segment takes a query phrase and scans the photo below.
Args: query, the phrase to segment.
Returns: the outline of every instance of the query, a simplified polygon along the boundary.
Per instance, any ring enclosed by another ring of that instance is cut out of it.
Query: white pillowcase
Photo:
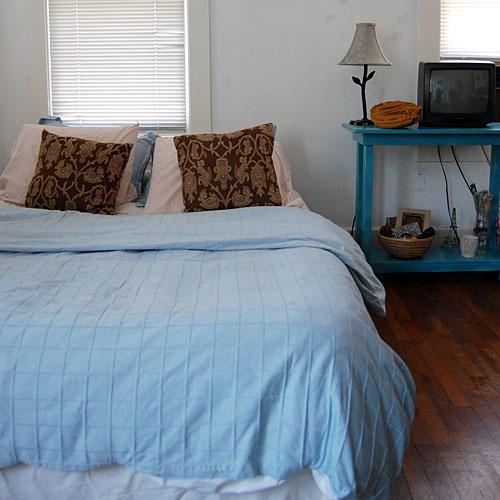
[[[137,124],[128,126],[100,128],[86,127],[54,127],[42,125],[25,124],[12,148],[10,161],[0,177],[0,199],[15,204],[24,205],[28,188],[35,172],[43,129],[63,137],[74,137],[103,143],[128,144],[135,145],[139,128]],[[138,196],[131,182],[134,158],[134,149],[133,147],[123,174],[116,202],[117,206],[134,200]]]
[[[178,213],[185,212],[182,193],[182,179],[178,163],[177,151],[172,137],[169,138],[158,138],[156,142],[153,162],[151,186],[145,208],[145,214]],[[297,192],[293,189],[290,165],[280,144],[275,141],[273,155],[272,157],[283,202],[283,206],[302,208],[307,208],[305,203]]]

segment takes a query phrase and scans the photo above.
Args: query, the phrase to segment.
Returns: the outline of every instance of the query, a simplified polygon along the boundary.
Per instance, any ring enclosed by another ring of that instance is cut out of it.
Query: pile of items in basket
[[[435,235],[435,231],[432,227],[428,227],[423,232],[418,222],[414,222],[412,223],[396,227],[393,228],[387,225],[382,226],[379,233],[383,236],[391,238],[406,239],[414,240],[417,239],[425,239],[433,237]]]
[[[407,224],[392,227],[388,225],[382,226],[378,237],[380,243],[385,250],[393,257],[400,259],[414,259],[422,257],[430,248],[434,239],[435,231],[432,227],[422,228],[418,222],[412,222]]]

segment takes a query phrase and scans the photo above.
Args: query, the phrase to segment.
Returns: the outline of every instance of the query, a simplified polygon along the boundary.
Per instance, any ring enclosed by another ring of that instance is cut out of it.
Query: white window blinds
[[[500,0],[441,0],[441,58],[476,58],[500,60]]]
[[[184,15],[184,0],[47,0],[51,112],[70,124],[82,126],[108,126],[139,122],[142,128],[155,128],[169,130],[186,130],[186,69]]]

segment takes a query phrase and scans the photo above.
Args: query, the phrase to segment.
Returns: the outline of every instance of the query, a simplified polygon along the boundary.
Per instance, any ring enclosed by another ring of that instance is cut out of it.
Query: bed
[[[391,483],[399,473],[413,418],[414,383],[405,364],[379,337],[366,308],[384,315],[384,291],[355,242],[346,232],[319,215],[298,208],[262,207],[199,213],[106,216],[2,206],[0,214],[0,498],[44,498],[321,499],[388,498]]]

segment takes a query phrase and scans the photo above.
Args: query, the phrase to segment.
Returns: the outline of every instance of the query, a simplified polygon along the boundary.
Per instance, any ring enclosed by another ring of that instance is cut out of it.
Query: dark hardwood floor
[[[495,275],[469,275],[465,273],[391,277],[384,280],[387,292],[387,318],[373,318],[381,335],[403,358],[412,372],[417,385],[416,419],[403,470],[394,487],[393,499],[460,499],[464,500],[487,499],[500,500],[500,284]]]

